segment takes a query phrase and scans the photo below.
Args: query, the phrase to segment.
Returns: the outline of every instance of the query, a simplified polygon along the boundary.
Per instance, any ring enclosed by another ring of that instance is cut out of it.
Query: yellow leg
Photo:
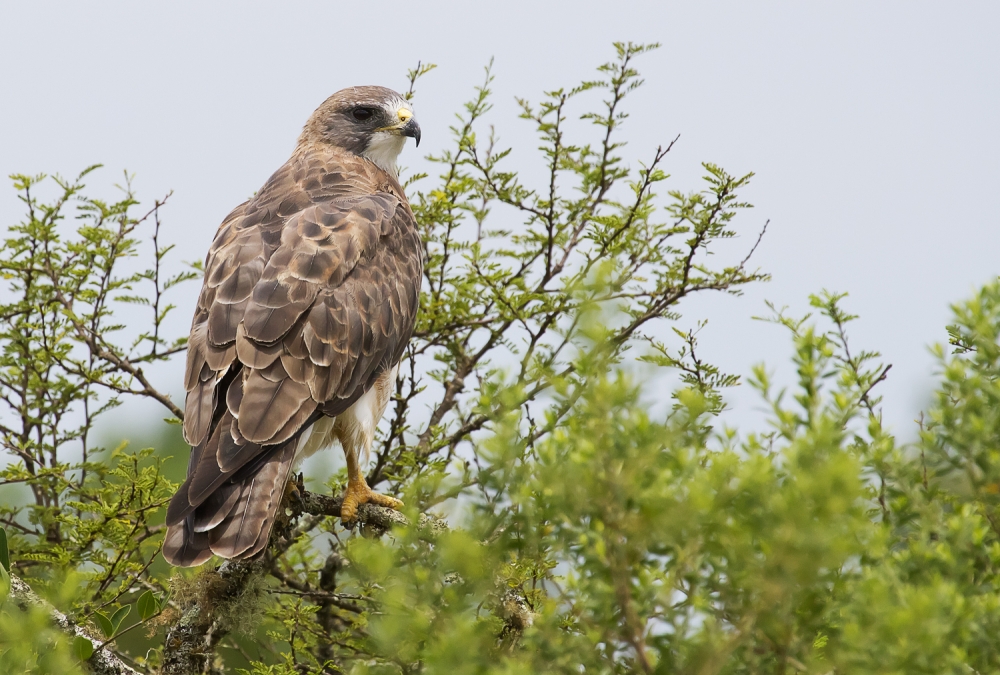
[[[341,507],[341,522],[347,524],[353,523],[356,519],[358,505],[369,503],[397,510],[404,505],[400,500],[374,492],[367,484],[363,475],[356,457],[353,452],[346,452],[349,480]]]

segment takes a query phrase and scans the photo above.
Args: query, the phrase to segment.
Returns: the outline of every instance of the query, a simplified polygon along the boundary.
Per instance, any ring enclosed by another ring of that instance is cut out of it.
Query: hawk
[[[361,471],[396,381],[398,364],[413,330],[422,275],[422,246],[415,220],[397,177],[396,159],[409,136],[419,144],[420,130],[409,103],[392,89],[371,86],[348,88],[329,97],[310,117],[289,160],[272,175],[253,198],[233,209],[220,226],[206,258],[204,280],[190,331],[185,376],[184,439],[192,446],[187,476],[168,506],[163,556],[174,566],[198,566],[214,554],[231,560],[252,557],[265,548],[291,472],[304,457],[339,442],[346,455],[349,481],[341,509],[342,521],[353,521],[359,505],[368,502],[398,509],[400,501],[371,491]]]

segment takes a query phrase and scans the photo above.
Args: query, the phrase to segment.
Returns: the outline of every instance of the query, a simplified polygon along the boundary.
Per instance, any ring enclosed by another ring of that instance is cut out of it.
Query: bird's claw
[[[401,501],[392,497],[374,492],[362,478],[361,480],[349,482],[341,507],[341,520],[345,525],[352,524],[356,521],[358,507],[363,504],[368,503],[396,510],[400,509],[404,505]]]

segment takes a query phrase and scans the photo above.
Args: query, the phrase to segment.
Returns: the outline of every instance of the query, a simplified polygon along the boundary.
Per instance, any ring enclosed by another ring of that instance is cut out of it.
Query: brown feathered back
[[[227,558],[248,557],[264,549],[290,472],[299,435],[321,415],[337,416],[368,390],[382,372],[398,363],[414,327],[422,269],[422,249],[412,212],[396,179],[364,158],[305,136],[290,160],[275,172],[254,198],[236,208],[221,224],[206,259],[204,282],[193,321],[187,355],[184,437],[193,446],[186,479],[169,505],[163,556],[174,565],[198,565],[214,554]]]

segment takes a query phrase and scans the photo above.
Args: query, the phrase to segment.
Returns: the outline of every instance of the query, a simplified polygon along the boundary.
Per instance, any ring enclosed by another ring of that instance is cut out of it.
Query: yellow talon
[[[341,507],[341,520],[344,525],[351,524],[356,520],[358,507],[362,504],[369,503],[397,510],[404,505],[399,499],[373,492],[362,476],[358,480],[349,480],[349,481]]]

